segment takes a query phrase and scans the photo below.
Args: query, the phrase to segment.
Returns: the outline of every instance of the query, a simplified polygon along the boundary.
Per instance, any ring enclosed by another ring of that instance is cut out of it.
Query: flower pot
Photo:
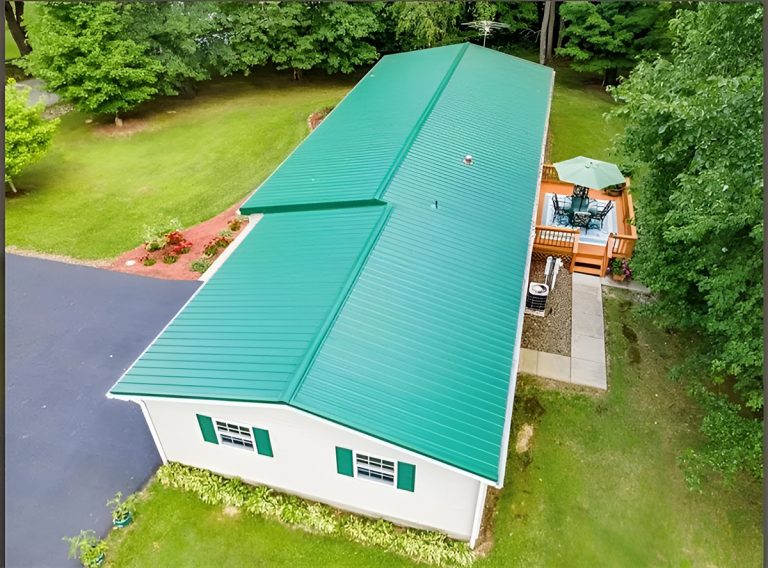
[[[129,511],[127,514],[122,517],[123,518],[117,520],[113,518],[113,526],[117,528],[122,528],[127,526],[131,524],[133,519],[132,515]]]
[[[104,565],[105,559],[105,553],[103,552],[98,555],[95,559],[84,561],[80,560],[86,568],[92,568]]]
[[[626,276],[627,275],[623,273],[619,274],[612,273],[611,276],[612,280],[620,282],[625,280]]]
[[[613,196],[617,197],[621,195],[623,191],[623,189],[605,189],[603,190],[606,195]]]

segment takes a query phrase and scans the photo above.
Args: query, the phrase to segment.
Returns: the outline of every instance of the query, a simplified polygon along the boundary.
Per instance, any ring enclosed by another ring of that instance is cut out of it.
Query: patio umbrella
[[[558,173],[560,180],[578,185],[596,189],[601,189],[611,185],[620,184],[625,183],[625,178],[617,166],[614,164],[581,156],[553,164],[554,167]]]

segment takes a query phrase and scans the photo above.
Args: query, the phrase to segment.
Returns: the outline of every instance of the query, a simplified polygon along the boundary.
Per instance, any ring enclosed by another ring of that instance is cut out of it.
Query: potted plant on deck
[[[82,530],[79,535],[72,537],[64,537],[64,540],[69,543],[69,550],[68,557],[71,559],[78,559],[85,568],[95,568],[100,566],[105,562],[107,546],[106,542],[98,538],[94,530]]]
[[[614,281],[622,281],[631,279],[632,273],[629,267],[628,259],[623,258],[613,258],[609,265],[609,270],[611,277]]]
[[[112,508],[112,513],[113,525],[117,528],[127,527],[132,522],[135,509],[136,496],[132,495],[123,500],[122,499],[122,493],[118,491],[113,498],[108,501],[106,506]]]

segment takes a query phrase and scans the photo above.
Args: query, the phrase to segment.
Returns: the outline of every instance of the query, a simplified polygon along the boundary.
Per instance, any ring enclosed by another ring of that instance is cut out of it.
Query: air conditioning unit
[[[546,304],[549,293],[549,286],[543,283],[531,282],[529,284],[528,293],[526,299],[526,312],[535,315],[544,316]]]

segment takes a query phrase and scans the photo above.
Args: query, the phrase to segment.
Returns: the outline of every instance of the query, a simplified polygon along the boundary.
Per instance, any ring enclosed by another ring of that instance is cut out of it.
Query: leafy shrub
[[[211,257],[216,255],[218,251],[219,247],[215,239],[208,242],[205,246],[203,250],[204,255]]]
[[[174,246],[173,246],[171,250],[172,254],[177,255],[181,255],[190,252],[193,244],[189,241],[183,240]]]
[[[699,401],[706,413],[703,418],[700,430],[708,439],[703,447],[698,449],[688,449],[679,459],[687,485],[693,490],[701,492],[705,481],[712,473],[719,472],[726,482],[730,482],[739,471],[744,471],[758,479],[763,479],[763,433],[762,422],[743,415],[740,406],[709,390],[704,385],[694,385],[690,390],[693,397]]]
[[[69,543],[69,548],[68,557],[71,559],[79,559],[82,565],[87,568],[99,566],[101,557],[107,552],[107,546],[106,542],[98,538],[94,530],[82,530],[79,535],[72,537],[64,537],[62,540]]]
[[[174,218],[162,225],[158,226],[144,226],[143,239],[145,243],[146,250],[149,252],[160,250],[169,244],[168,236],[177,233],[182,227],[180,221]]]
[[[156,259],[148,255],[146,255],[140,259],[143,265],[146,266],[153,266],[157,261]]]
[[[190,267],[191,271],[197,272],[201,274],[205,272],[209,268],[211,264],[211,260],[206,258],[200,258],[191,263]]]
[[[211,472],[171,462],[160,467],[157,474],[158,481],[164,486],[191,492],[207,504],[238,507],[244,509],[247,513],[277,520],[285,524],[316,533],[329,535],[336,534],[363,545],[379,547],[406,557],[440,566],[447,565],[470,566],[475,560],[474,554],[466,543],[453,540],[440,533],[400,528],[387,521],[370,519],[351,514],[341,513],[325,505],[309,502],[297,497],[278,493],[267,487],[247,485],[239,479],[228,479]]]
[[[223,230],[218,233],[219,236],[224,237],[228,239],[231,239],[232,235],[232,231],[228,230]]]
[[[228,222],[228,226],[230,231],[235,232],[239,231],[241,227],[246,223],[247,217],[243,216],[239,216],[232,219]]]
[[[163,262],[166,264],[174,264],[178,259],[177,255],[171,254],[165,254],[163,257]]]

